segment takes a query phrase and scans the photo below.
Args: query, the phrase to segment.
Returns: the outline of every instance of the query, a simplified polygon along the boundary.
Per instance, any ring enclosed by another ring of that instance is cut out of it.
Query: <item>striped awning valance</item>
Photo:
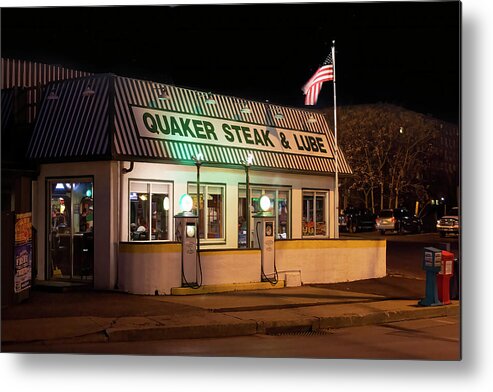
[[[61,81],[50,84],[44,94],[39,114],[36,119],[33,133],[28,150],[28,157],[45,161],[84,160],[105,159],[111,158],[111,132],[110,128],[111,78],[106,76],[89,76],[91,77]]]
[[[306,110],[253,101],[152,82],[109,75],[104,75],[57,83],[55,91],[60,95],[60,103],[44,102],[38,121],[30,152],[32,158],[68,157],[74,154],[92,156],[110,154],[112,159],[191,163],[194,156],[201,153],[205,161],[213,165],[241,165],[250,153],[253,157],[253,167],[260,168],[293,171],[331,173],[335,170],[334,149],[334,139],[323,114]],[[339,152],[339,173],[350,174],[351,170],[341,152]],[[65,133],[68,137],[66,142],[55,147],[46,141],[58,138]],[[83,98],[84,87],[93,85],[94,95]]]

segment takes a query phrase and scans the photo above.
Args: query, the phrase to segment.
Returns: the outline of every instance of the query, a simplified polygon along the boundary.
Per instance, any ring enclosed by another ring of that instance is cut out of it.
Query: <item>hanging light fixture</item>
[[[310,115],[310,116],[307,120],[308,123],[315,123],[317,122],[316,118],[312,115]]]
[[[241,113],[247,114],[251,113],[251,111],[246,102],[244,102],[242,108],[240,110]]]
[[[284,115],[279,111],[272,109],[271,110],[273,114],[274,118],[279,119],[284,119]]]
[[[47,100],[58,100],[59,97],[58,96],[55,91],[56,90],[51,90],[51,91],[47,97]]]
[[[161,100],[170,100],[171,98],[171,97],[166,86],[165,86],[157,88],[159,90],[160,90],[158,94],[158,99]]]
[[[95,93],[95,91],[89,86],[88,85],[82,94],[82,96],[87,97],[93,96]]]
[[[213,95],[210,92],[204,95],[206,96],[205,103],[210,105],[214,105],[216,104],[216,100],[215,100]]]

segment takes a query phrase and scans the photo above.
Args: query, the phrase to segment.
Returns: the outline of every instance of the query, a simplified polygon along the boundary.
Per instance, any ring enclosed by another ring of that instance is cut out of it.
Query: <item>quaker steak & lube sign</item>
[[[221,119],[197,116],[160,110],[131,106],[132,112],[140,137],[163,139],[172,141],[227,146],[240,148],[324,157],[331,157],[328,140],[326,134],[315,134],[310,132],[289,130]]]

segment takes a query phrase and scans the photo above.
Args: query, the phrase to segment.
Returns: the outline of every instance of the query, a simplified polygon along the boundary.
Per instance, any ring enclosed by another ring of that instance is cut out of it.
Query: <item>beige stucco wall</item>
[[[94,287],[98,289],[113,289],[116,282],[119,226],[118,189],[118,162],[80,162],[57,164],[43,164],[40,168],[40,174],[36,183],[36,191],[33,195],[33,209],[35,217],[33,221],[38,233],[38,248],[37,252],[38,260],[38,274],[37,278],[41,280],[46,279],[46,238],[47,224],[46,220],[49,209],[48,191],[46,187],[48,179],[59,178],[94,177],[94,223],[95,227],[94,236]]]
[[[157,243],[153,244],[143,243],[127,243],[125,244],[120,244],[119,265],[119,282],[118,286],[120,290],[135,294],[146,294],[153,295],[157,292],[159,294],[170,294],[171,287],[181,287],[181,245],[176,243]]]
[[[333,283],[383,277],[386,275],[386,240],[335,240],[306,240],[276,241],[276,265],[281,280],[285,271],[300,271],[302,284],[319,283]]]
[[[386,240],[294,240],[292,241],[276,241],[276,265],[280,280],[284,280],[287,272],[299,272],[302,284],[321,283],[334,283],[382,277],[386,275]],[[135,294],[170,294],[173,287],[181,287],[181,245],[176,243],[168,244],[148,244],[126,243],[120,245],[120,289]],[[261,282],[261,254],[259,249],[238,250],[201,251],[202,285]]]
[[[128,184],[130,179],[172,182],[174,188],[171,214],[179,213],[178,200],[180,195],[187,192],[187,183],[196,181],[196,167],[170,164],[136,163],[133,172],[121,175],[122,167],[130,167],[129,163],[105,161],[101,162],[46,164],[41,165],[39,178],[33,186],[33,221],[38,233],[38,279],[45,279],[47,210],[48,206],[46,182],[49,178],[94,177],[95,238],[94,243],[94,287],[98,289],[118,289],[140,294],[169,293],[171,288],[181,286],[181,265],[179,244],[170,243],[124,244],[128,239],[129,226],[128,209]],[[302,283],[324,283],[373,278],[385,275],[385,241],[317,240],[302,240],[302,193],[304,189],[330,190],[328,199],[330,235],[333,236],[332,210],[333,200],[332,177],[266,172],[250,170],[251,184],[257,186],[291,186],[291,236],[296,240],[276,241],[276,264],[282,280],[286,271],[300,270]],[[243,283],[260,281],[260,250],[237,250],[238,185],[246,183],[244,169],[229,169],[208,167],[204,165],[201,170],[201,183],[221,183],[226,185],[226,239],[221,243],[203,244],[201,257],[203,272],[203,284]]]

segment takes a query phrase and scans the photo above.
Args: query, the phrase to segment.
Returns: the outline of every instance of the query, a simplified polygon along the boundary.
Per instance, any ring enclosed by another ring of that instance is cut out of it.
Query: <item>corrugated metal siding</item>
[[[156,159],[191,160],[198,152],[202,152],[206,161],[222,164],[237,165],[244,161],[248,153],[253,153],[255,166],[277,169],[300,171],[312,171],[330,173],[335,172],[335,162],[332,158],[286,154],[276,152],[244,149],[238,150],[218,145],[194,144],[161,139],[140,138],[133,121],[130,105],[166,110],[175,112],[243,122],[273,128],[306,131],[317,134],[327,134],[332,157],[334,150],[334,139],[322,114],[299,109],[246,100],[239,98],[214,94],[216,105],[207,105],[205,93],[198,91],[167,85],[166,88],[172,99],[160,100],[158,96],[164,85],[153,82],[119,77],[115,77],[115,119],[114,150],[117,156]],[[342,153],[339,151],[339,173],[352,173]],[[241,109],[247,105],[251,113],[242,113]],[[273,115],[281,112],[284,118],[278,119]],[[306,122],[312,115],[317,122]]]
[[[43,160],[84,159],[98,157],[111,157],[110,129],[110,120],[109,122],[111,96],[110,91],[112,79],[105,75],[56,82],[48,86],[45,93],[28,151],[28,157]],[[89,86],[95,93],[91,96],[84,96],[84,91]],[[46,97],[53,92],[59,98],[51,100]]]
[[[8,90],[1,90],[1,123],[2,131],[8,128],[9,123],[11,120],[13,115],[14,93],[13,88]]]
[[[294,108],[289,108],[227,96],[215,95],[216,105],[206,105],[204,92],[173,86],[166,86],[172,99],[160,100],[158,96],[163,85],[153,82],[107,75],[84,78],[57,82],[48,86],[27,155],[34,159],[51,160],[64,158],[75,159],[92,159],[103,156],[116,159],[189,161],[201,151],[208,162],[227,165],[240,165],[251,152],[254,157],[254,166],[280,170],[331,173],[335,172],[334,151],[334,140],[323,114]],[[221,145],[183,142],[158,138],[140,138],[130,106],[136,106],[198,116],[243,122],[272,130],[288,130],[309,132],[313,134],[326,134],[329,145],[329,156],[303,155],[247,148],[233,148]],[[339,173],[351,173],[350,167],[340,152]],[[89,85],[96,93],[90,97],[83,97],[83,90]],[[57,101],[45,99],[52,90],[58,97]],[[274,113],[283,113],[283,118],[277,119]],[[251,113],[240,112],[246,105]],[[313,123],[306,121],[312,116],[317,120]]]
[[[91,75],[90,73],[66,68],[59,66],[14,59],[7,59],[1,58],[1,83],[0,87],[2,90],[17,87],[27,89],[28,111],[27,115],[29,124],[34,121],[37,111],[37,104],[40,102],[42,91],[41,87],[51,82],[55,81],[85,77]]]

